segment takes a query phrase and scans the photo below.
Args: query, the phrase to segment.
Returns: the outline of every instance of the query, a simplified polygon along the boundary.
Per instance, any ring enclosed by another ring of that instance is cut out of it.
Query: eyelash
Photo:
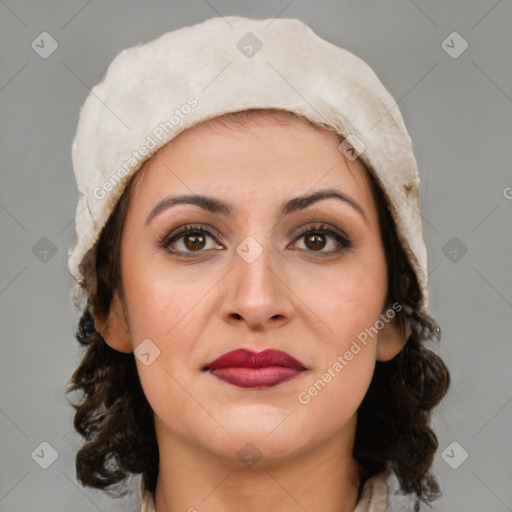
[[[169,246],[176,241],[191,233],[202,233],[215,239],[215,234],[199,225],[187,225],[174,232],[165,235],[159,242],[159,246],[174,255],[181,257],[193,257],[194,253],[206,252],[205,250],[191,251],[170,251]],[[348,238],[328,228],[323,223],[313,227],[309,227],[298,234],[296,240],[301,238],[308,234],[315,233],[319,233],[325,235],[331,236],[343,247],[338,251],[317,251],[302,249],[308,252],[331,255],[337,252],[341,252],[351,247],[353,242]]]

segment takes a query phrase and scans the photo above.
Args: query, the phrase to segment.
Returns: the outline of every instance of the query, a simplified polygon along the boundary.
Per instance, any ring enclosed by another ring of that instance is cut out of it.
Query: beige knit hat
[[[396,102],[369,66],[357,56],[319,37],[304,23],[296,19],[253,19],[237,16],[212,18],[197,24],[166,33],[152,41],[123,50],[111,63],[102,81],[91,90],[81,110],[72,155],[79,195],[76,217],[76,242],[69,250],[69,268],[76,281],[74,292],[81,294],[80,284],[84,279],[79,265],[87,251],[93,247],[130,178],[150,156],[184,130],[200,122],[226,113],[253,108],[280,108],[302,115],[314,122],[328,124],[346,139],[339,147],[347,159],[353,160],[358,157],[371,171],[387,197],[400,241],[415,272],[423,295],[420,309],[426,312],[428,304],[427,277],[427,257],[419,203],[419,178],[411,141]]]

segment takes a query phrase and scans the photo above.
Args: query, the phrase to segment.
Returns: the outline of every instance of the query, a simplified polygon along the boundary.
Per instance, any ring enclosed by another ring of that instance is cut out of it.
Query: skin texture
[[[160,354],[148,367],[136,358],[141,384],[154,412],[160,460],[156,502],[158,512],[197,511],[352,511],[358,499],[360,468],[352,456],[358,408],[370,384],[376,360],[388,361],[402,349],[407,336],[389,321],[306,406],[296,398],[318,380],[365,328],[375,325],[384,310],[388,280],[385,256],[374,202],[362,162],[345,160],[335,135],[296,118],[281,124],[266,120],[230,130],[213,120],[185,131],[161,149],[137,173],[122,238],[121,255],[122,294],[115,294],[108,317],[94,319],[107,344],[122,352],[131,352],[146,338],[159,348]],[[308,368],[295,379],[267,389],[243,389],[219,380],[201,368],[222,354],[240,347],[260,351],[271,347],[289,353]],[[217,197],[233,205],[233,216],[209,213],[194,205],[177,205],[160,212],[146,225],[146,218],[157,203],[168,196],[194,193]],[[350,205],[336,199],[324,199],[300,211],[283,216],[278,212],[286,200],[325,188],[333,188],[351,197],[364,210],[367,221]],[[191,234],[175,241],[167,249],[158,245],[161,238],[185,224],[198,224],[214,233],[198,241]],[[298,237],[304,228],[317,228],[319,223],[348,237],[353,244],[346,249],[330,234],[316,241],[309,235]],[[235,250],[248,235],[254,238],[262,249],[261,255],[249,264]],[[248,442],[255,446],[262,458],[249,468],[236,455]],[[191,255],[180,258],[172,249]]]

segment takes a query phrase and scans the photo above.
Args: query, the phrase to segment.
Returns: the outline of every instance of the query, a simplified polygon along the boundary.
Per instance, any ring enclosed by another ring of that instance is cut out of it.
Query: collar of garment
[[[385,512],[388,504],[388,497],[387,472],[382,472],[366,480],[363,486],[360,498],[353,512]],[[145,490],[142,478],[139,487],[139,504],[136,512],[156,512],[154,501],[151,493]]]

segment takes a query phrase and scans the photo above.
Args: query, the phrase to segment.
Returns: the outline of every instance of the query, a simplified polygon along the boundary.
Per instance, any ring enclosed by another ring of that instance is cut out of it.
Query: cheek
[[[180,389],[180,383],[190,389],[191,381],[196,378],[204,361],[201,352],[202,348],[198,341],[207,329],[213,315],[212,306],[205,296],[205,291],[213,287],[217,281],[212,272],[200,279],[190,279],[190,270],[170,273],[167,269],[147,265],[136,270],[128,268],[124,276],[126,280],[125,289],[127,298],[130,336],[134,349],[144,340],[149,339],[154,345],[157,356],[152,364],[147,366],[136,358],[140,378],[149,401],[153,397],[159,402],[165,397],[180,408],[179,398],[184,394]]]
[[[190,322],[189,317],[201,300],[207,283],[201,281],[199,287],[197,282],[191,282],[190,275],[190,270],[170,273],[162,264],[151,263],[151,258],[138,258],[136,254],[134,258],[127,262],[123,270],[123,282],[129,307],[130,333],[135,344],[140,340],[146,338],[153,338],[160,343],[166,343],[166,340],[185,328],[193,330],[195,324]]]
[[[328,271],[313,282],[304,280],[296,289],[297,294],[306,297],[308,304],[322,323],[322,330],[328,341],[327,346],[334,348],[338,351],[344,351],[349,348],[351,341],[355,339],[369,328],[379,319],[387,293],[387,278],[386,269],[382,262],[369,260],[367,264],[363,261],[349,262],[338,272]]]
[[[374,373],[377,353],[376,339],[369,328],[375,321],[375,314],[378,319],[379,309],[375,304],[362,307],[354,302],[354,306],[346,306],[333,310],[330,318],[332,331],[327,342],[318,339],[319,354],[318,361],[312,369],[311,376],[297,394],[296,399],[300,407],[304,408],[303,414],[311,421],[321,421],[327,430],[326,435],[333,433],[348,421],[357,411],[368,389]]]
[[[317,340],[319,349],[317,363],[306,386],[301,389],[302,395],[297,396],[298,402],[311,409],[308,413],[315,417],[322,417],[336,425],[346,420],[356,412],[367,391],[373,375],[377,354],[376,331],[372,329],[379,318],[387,290],[386,268],[378,260],[366,265],[361,260],[356,264],[348,265],[338,274],[325,276],[325,287],[310,287],[309,300],[314,302],[313,308],[322,322],[323,338]]]
[[[176,329],[179,325],[179,319],[187,317],[188,301],[178,287],[165,285],[154,281],[150,278],[145,280],[134,281],[130,291],[128,291],[130,310],[130,334],[134,340],[147,337],[160,341]]]
[[[138,373],[144,393],[153,410],[169,427],[185,436],[191,424],[201,421],[207,423],[209,418],[204,415],[204,411],[191,396],[198,394],[194,389],[194,381],[199,374],[199,359],[196,354],[196,341],[205,327],[205,320],[208,316],[201,298],[204,294],[204,287],[195,286],[184,280],[175,279],[171,281],[161,278],[161,274],[148,271],[131,280],[127,280],[126,294],[129,298],[130,334],[134,348],[143,340],[150,339],[158,349],[158,355],[151,364],[145,365],[140,359],[136,358]],[[180,411],[180,416],[176,415],[176,411]]]
[[[366,346],[350,361],[340,362],[334,358],[330,365],[321,373],[311,380],[309,387],[301,390],[297,397],[295,418],[302,418],[305,426],[304,432],[308,432],[312,439],[316,438],[327,439],[337,433],[354,418],[370,384],[373,374],[375,359],[370,348]]]

